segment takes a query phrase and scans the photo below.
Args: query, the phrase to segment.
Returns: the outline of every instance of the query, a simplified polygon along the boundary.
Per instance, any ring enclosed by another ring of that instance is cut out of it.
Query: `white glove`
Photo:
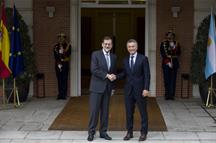
[[[174,42],[170,42],[170,48],[171,46],[174,50],[175,48],[175,46]]]
[[[60,55],[61,54],[63,54],[63,49],[61,47],[59,50]]]
[[[58,67],[61,72],[62,68],[61,70],[62,66],[61,64],[58,64]]]
[[[166,64],[171,68],[173,67],[172,63],[170,62]]]

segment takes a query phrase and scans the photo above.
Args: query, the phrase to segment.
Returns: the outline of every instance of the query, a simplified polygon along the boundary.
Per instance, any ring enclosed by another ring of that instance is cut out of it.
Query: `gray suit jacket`
[[[110,59],[111,63],[110,70],[108,70],[108,69],[105,57],[102,50],[98,50],[98,51],[93,52],[91,58],[91,75],[92,73],[90,84],[90,90],[91,92],[102,93],[104,92],[107,86],[108,86],[110,91],[114,88],[114,82],[109,81],[106,77],[106,76],[109,72],[110,74],[112,73],[116,74],[116,59],[117,59],[115,55],[111,53],[110,54]]]

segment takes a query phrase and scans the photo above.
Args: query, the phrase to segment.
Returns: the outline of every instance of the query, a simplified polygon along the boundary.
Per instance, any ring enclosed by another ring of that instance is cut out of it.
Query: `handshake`
[[[116,75],[114,74],[107,74],[106,77],[107,78],[111,81],[117,80],[116,79]]]

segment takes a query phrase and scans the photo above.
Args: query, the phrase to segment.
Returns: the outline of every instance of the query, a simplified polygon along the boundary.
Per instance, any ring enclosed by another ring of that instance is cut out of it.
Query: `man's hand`
[[[147,90],[143,90],[142,96],[144,97],[148,97],[149,95],[149,91]]]
[[[112,81],[116,80],[116,75],[112,74],[107,74],[106,78],[107,77],[110,81]]]
[[[112,81],[116,80],[116,75],[112,74],[111,75],[111,79]]]

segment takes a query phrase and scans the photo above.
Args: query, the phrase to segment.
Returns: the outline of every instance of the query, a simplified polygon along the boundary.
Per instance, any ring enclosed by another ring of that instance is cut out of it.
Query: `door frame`
[[[156,91],[156,85],[154,81],[156,81],[156,62],[155,64],[156,58],[156,28],[156,24],[155,26],[156,21],[156,0],[146,0],[146,4],[138,5],[130,5],[120,4],[116,5],[116,4],[111,5],[103,4],[83,4],[78,0],[70,0],[70,39],[72,47],[71,61],[70,70],[70,96],[81,96],[81,25],[81,8],[145,8],[145,40],[145,50],[145,54],[148,58],[149,56],[150,67],[151,73],[154,72],[151,77],[151,81],[154,83],[151,82],[151,91],[152,95],[155,95]],[[150,17],[155,16],[154,18],[155,18],[153,22],[151,21]],[[151,44],[149,44],[149,37],[151,37]],[[153,23],[155,24],[151,25],[149,25]],[[151,10],[148,8],[151,7]],[[153,30],[150,28],[154,28]]]

